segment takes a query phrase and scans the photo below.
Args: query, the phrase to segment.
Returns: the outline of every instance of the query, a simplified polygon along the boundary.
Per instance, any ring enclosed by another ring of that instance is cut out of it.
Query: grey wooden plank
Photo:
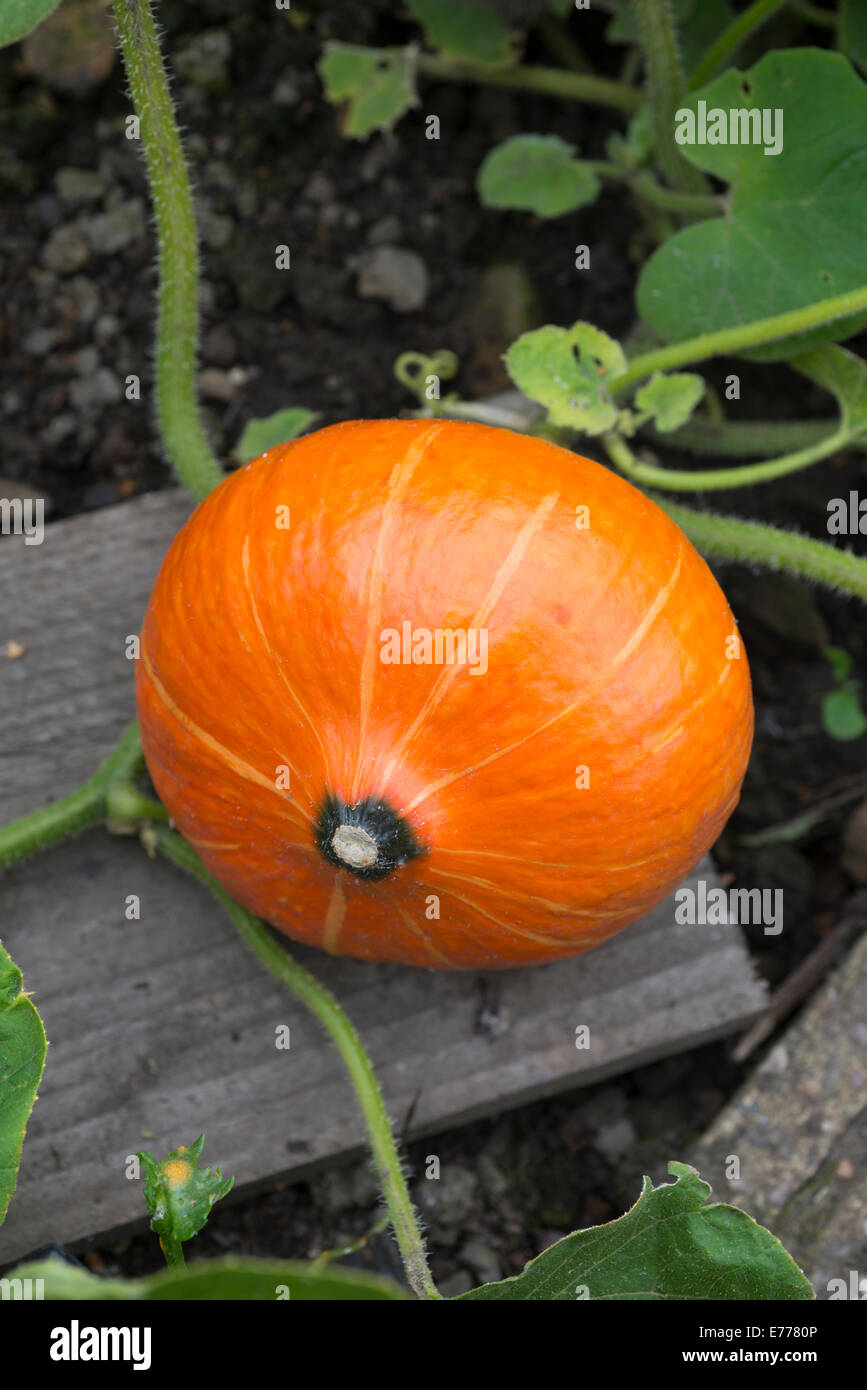
[[[247,953],[208,894],[164,863],[149,861],[135,842],[94,831],[12,871],[0,883],[0,930],[45,1018],[51,1045],[46,1073],[26,1138],[20,1183],[0,1238],[0,1260],[11,1260],[51,1239],[71,1244],[141,1219],[141,1193],[124,1175],[125,1157],[142,1147],[164,1151],[207,1131],[207,1153],[237,1178],[238,1193],[270,1177],[294,1175],[363,1143],[363,1131],[342,1065],[316,1024]],[[737,926],[676,926],[670,901],[593,953],[548,967],[489,975],[449,974],[339,960],[300,946],[291,950],[336,993],[363,1034],[398,1124],[414,1104],[412,1133],[423,1133],[607,1075],[737,1029],[757,1015],[765,1001]],[[189,509],[177,493],[165,493],[47,528],[44,546],[25,548],[13,537],[0,544],[0,647],[12,637],[26,649],[19,661],[0,660],[0,817],[10,819],[67,792],[92,770],[134,713],[132,670],[124,655],[124,638],[137,630],[152,581],[169,540]],[[129,892],[142,897],[141,921],[126,922],[122,908]],[[291,1026],[291,1050],[277,1051],[274,1029]],[[590,1025],[591,1048],[575,1049],[575,1026]],[[478,1026],[484,1002],[500,1021],[494,1030]],[[714,881],[709,859],[692,875]]]
[[[867,1285],[867,934],[860,936],[843,964],[829,977],[721,1113],[688,1158],[712,1185],[715,1198],[745,1209],[781,1239],[811,1281],[818,1299],[865,1297]],[[857,913],[867,927],[867,892],[860,894]]]

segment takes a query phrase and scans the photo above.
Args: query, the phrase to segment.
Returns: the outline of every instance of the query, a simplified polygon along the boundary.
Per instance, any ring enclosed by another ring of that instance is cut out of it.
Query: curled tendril
[[[393,371],[398,381],[424,405],[426,384],[428,376],[436,376],[441,380],[450,380],[456,376],[459,368],[459,360],[454,353],[446,349],[439,349],[431,357],[418,352],[410,351],[401,354],[395,361]]]

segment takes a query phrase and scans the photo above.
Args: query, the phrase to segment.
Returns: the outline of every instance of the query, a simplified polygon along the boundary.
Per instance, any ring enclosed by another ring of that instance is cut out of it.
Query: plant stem
[[[538,406],[533,415],[482,401],[451,401],[445,397],[435,403],[412,413],[418,418],[444,418],[471,421],[499,428],[505,428],[521,433],[534,433],[534,421],[540,419],[545,413],[544,407]]]
[[[867,309],[867,286],[784,313],[719,330],[648,352],[630,360],[625,372],[610,381],[610,389],[617,394],[656,371],[662,371],[717,356],[739,352],[797,334]]]
[[[678,525],[701,553],[709,557],[784,571],[867,601],[867,561],[852,553],[795,533],[791,533],[760,523],[695,511],[648,492],[649,497]]]
[[[688,89],[692,91],[702,86],[713,77],[729,56],[739,48],[746,38],[770,18],[773,13],[784,5],[788,0],[756,0],[751,6],[736,17],[726,29],[721,33],[699,61],[689,79]]]
[[[632,0],[645,60],[646,81],[656,157],[665,177],[675,190],[686,192],[707,192],[708,185],[702,174],[684,158],[674,139],[674,116],[685,90],[677,35],[670,0]]]
[[[189,844],[178,834],[160,825],[143,831],[142,840],[149,852],[156,850],[204,883],[225,909],[245,942],[281,983],[289,988],[315,1015],[331,1037],[348,1070],[361,1109],[378,1174],[410,1285],[421,1299],[441,1299],[431,1277],[419,1225],[401,1167],[389,1119],[375,1073],[357,1031],[331,993],[274,941],[265,925],[233,900],[208,872]]]
[[[718,216],[725,211],[725,201],[722,196],[707,192],[676,191],[660,184],[649,171],[642,171],[633,178],[632,183],[635,192],[657,207],[670,211],[699,216]]]
[[[796,12],[811,24],[833,30],[837,28],[838,18],[836,12],[825,10],[807,0],[794,0],[793,7]]]
[[[830,437],[837,429],[837,420],[769,421],[721,421],[705,420],[698,417],[674,432],[662,434],[652,429],[647,431],[648,437],[656,443],[694,454],[737,458],[779,454],[810,446]],[[867,436],[850,439],[849,447],[867,451]]]
[[[168,822],[170,818],[167,810],[161,802],[140,792],[131,782],[120,781],[111,785],[107,791],[105,801],[105,814],[107,830],[115,834],[138,833],[143,824],[155,821]]]
[[[675,191],[661,184],[648,169],[635,173],[609,161],[582,160],[582,165],[599,176],[626,183],[633,192],[658,208],[700,216],[720,215],[725,211],[726,203],[724,196],[710,193],[688,193]]]
[[[175,1236],[161,1236],[158,1240],[168,1268],[186,1268],[186,1263],[181,1240]]]
[[[68,795],[0,829],[0,869],[7,868],[34,853],[94,825],[101,824],[106,818],[107,801],[110,789],[116,782],[129,782],[144,766],[137,722],[129,726],[113,751],[84,784]]]
[[[611,107],[631,115],[645,101],[641,91],[611,79],[544,66],[522,65],[510,68],[496,68],[462,62],[443,55],[418,54],[417,67],[419,72],[434,79],[468,82],[527,90],[587,103]]]
[[[126,72],[140,124],[140,136],[146,160],[157,229],[159,269],[159,285],[156,342],[156,396],[159,427],[167,455],[180,480],[195,499],[200,501],[224,476],[205,435],[196,395],[196,369],[198,330],[198,260],[196,228],[191,191],[156,29],[148,0],[115,0],[114,11]]]
[[[544,45],[553,58],[562,62],[574,72],[585,73],[592,73],[592,66],[570,33],[565,23],[551,16],[542,17],[538,25],[538,33]]]
[[[657,467],[643,462],[636,457],[621,436],[613,433],[603,436],[603,441],[612,460],[625,475],[644,486],[659,487],[675,491],[695,491],[720,490],[766,482],[801,470],[847,446],[853,436],[850,430],[840,429],[813,445],[777,458],[731,468],[685,472]],[[867,428],[866,423],[859,432],[863,435]]]

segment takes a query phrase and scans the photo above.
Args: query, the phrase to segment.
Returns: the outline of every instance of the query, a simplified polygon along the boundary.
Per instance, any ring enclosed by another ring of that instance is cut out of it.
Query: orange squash
[[[479,424],[388,420],[346,422],[273,449],[229,477],[201,504],[173,542],[157,579],[143,625],[137,687],[143,743],[153,782],[179,828],[232,896],[295,939],[339,955],[446,969],[514,967],[565,958],[597,945],[660,901],[713,843],[737,801],[750,750],[753,720],[748,664],[726,599],[700,555],[659,508],[610,470],[547,442]]]

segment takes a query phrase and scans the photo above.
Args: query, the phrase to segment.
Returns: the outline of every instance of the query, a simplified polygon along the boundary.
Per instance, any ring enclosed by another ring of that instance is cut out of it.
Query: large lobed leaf
[[[186,1268],[168,1269],[144,1278],[129,1280],[99,1277],[57,1260],[34,1262],[12,1270],[9,1279],[43,1279],[45,1299],[58,1301],[99,1300],[119,1301],[138,1300],[192,1300],[325,1301],[401,1299],[409,1297],[400,1287],[386,1279],[358,1271],[330,1267],[318,1271],[304,1263],[227,1257],[197,1262]]]
[[[867,87],[844,56],[816,48],[769,52],[746,74],[731,69],[705,88],[686,97],[682,106],[696,112],[702,100],[708,110],[782,110],[783,145],[779,154],[764,154],[764,144],[683,144],[680,150],[691,163],[731,185],[725,216],[705,220],[677,232],[652,255],[641,276],[636,297],[640,313],[667,341],[675,341],[796,309],[862,287],[865,273],[864,230],[867,220]],[[821,342],[851,337],[867,320],[863,312],[749,354],[775,361]]]
[[[706,1204],[712,1188],[689,1165],[671,1161],[668,1168],[677,1181],[655,1188],[647,1177],[639,1200],[623,1217],[602,1226],[569,1234],[527,1265],[519,1276],[476,1288],[459,1297],[466,1299],[572,1301],[579,1299],[650,1301],[711,1299],[780,1300],[808,1300],[814,1297],[810,1284],[777,1239],[745,1213],[725,1203]]]

